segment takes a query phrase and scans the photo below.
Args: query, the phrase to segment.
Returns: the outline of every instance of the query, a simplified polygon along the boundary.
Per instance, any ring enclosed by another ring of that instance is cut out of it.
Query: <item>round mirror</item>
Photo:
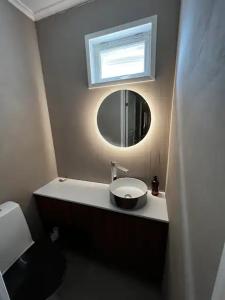
[[[116,146],[121,147],[129,147],[134,145],[140,142],[146,135],[150,127],[151,121],[151,113],[148,104],[142,96],[135,92],[128,90],[121,90],[111,94],[105,98],[100,107],[98,113],[97,118],[97,122],[99,130],[103,137],[110,143]]]

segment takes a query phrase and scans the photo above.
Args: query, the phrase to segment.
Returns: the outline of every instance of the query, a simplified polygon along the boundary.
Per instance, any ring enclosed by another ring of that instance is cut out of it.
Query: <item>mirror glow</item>
[[[149,130],[151,122],[151,113],[148,104],[142,96],[135,92],[128,90],[120,90],[107,96],[100,106],[98,112],[97,119],[97,123],[99,131],[106,141],[115,146],[125,148],[130,147],[139,143],[147,134]]]

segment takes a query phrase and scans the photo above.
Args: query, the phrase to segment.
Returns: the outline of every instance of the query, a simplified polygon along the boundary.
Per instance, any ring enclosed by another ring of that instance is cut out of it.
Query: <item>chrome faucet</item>
[[[118,162],[112,161],[111,162],[111,180],[113,181],[117,179],[118,178],[117,171],[119,170],[125,173],[129,172],[127,171],[129,170],[119,164]]]

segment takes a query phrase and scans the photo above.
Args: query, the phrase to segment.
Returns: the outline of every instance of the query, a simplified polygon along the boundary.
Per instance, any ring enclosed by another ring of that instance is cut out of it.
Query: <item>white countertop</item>
[[[61,178],[57,178],[52,181],[34,192],[34,195],[42,196],[75,203],[83,205],[87,205],[112,211],[129,215],[133,215],[139,217],[155,220],[167,223],[169,222],[165,194],[164,192],[160,192],[159,196],[156,197],[152,195],[150,191],[148,191],[147,200],[147,204],[143,208],[136,210],[131,211],[121,209],[112,205],[110,201],[109,190],[109,185],[107,184],[97,183],[71,179],[67,179],[63,182],[58,181]]]

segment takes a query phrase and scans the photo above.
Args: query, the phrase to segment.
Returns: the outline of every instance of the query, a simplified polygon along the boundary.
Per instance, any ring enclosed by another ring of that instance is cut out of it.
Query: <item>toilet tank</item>
[[[33,242],[30,231],[22,211],[20,207],[17,203],[13,202],[7,202],[0,205],[0,273],[4,274],[20,256],[26,252],[26,250],[32,246],[34,242]]]

